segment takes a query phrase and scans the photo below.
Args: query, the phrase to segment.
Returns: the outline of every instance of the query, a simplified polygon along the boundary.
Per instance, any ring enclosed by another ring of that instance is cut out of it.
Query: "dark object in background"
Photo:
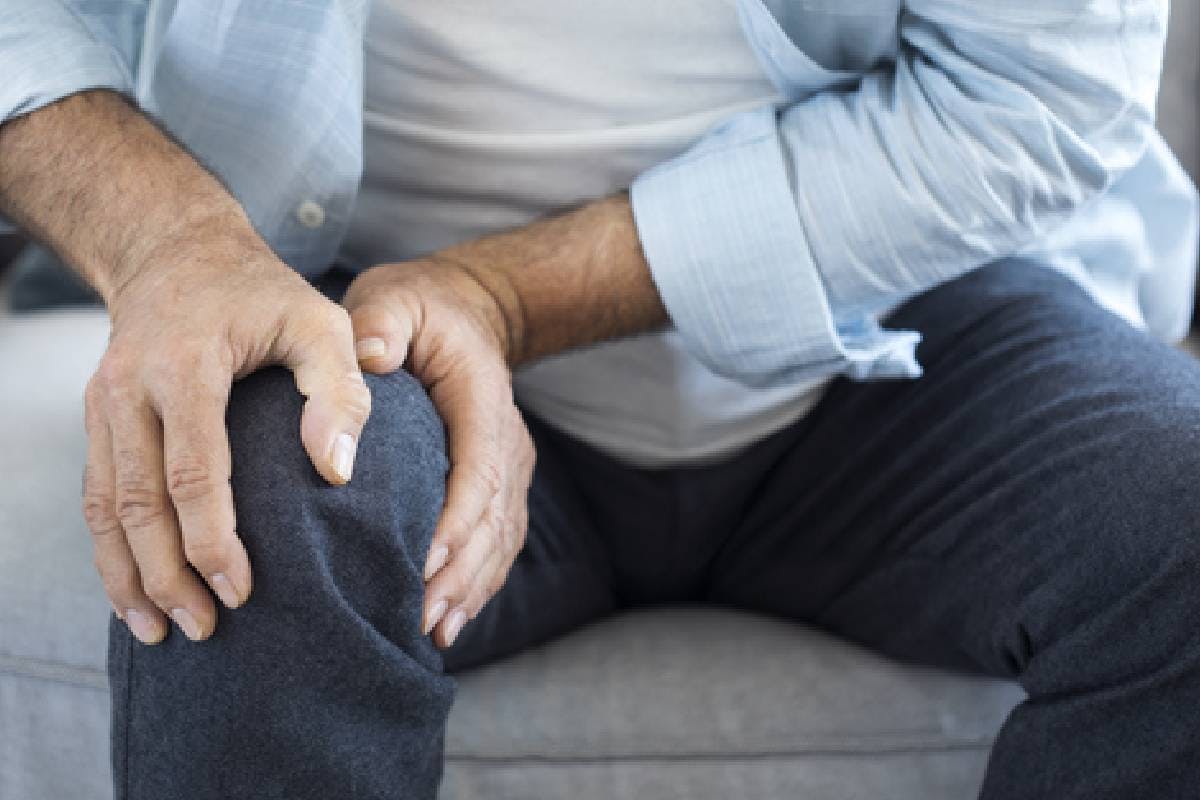
[[[9,264],[23,246],[23,241],[14,235],[0,235],[0,276],[4,275]]]
[[[10,310],[17,312],[72,306],[95,306],[101,303],[99,296],[49,251],[39,245],[28,245],[11,257],[0,257],[0,264],[7,263],[7,267],[0,266],[0,270],[9,286],[7,304]]]

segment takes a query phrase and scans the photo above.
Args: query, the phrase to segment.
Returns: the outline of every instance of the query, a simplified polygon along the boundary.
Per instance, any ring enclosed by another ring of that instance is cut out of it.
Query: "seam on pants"
[[[122,742],[122,755],[121,774],[122,794],[119,800],[131,800],[130,777],[130,736],[132,709],[133,658],[134,638],[130,633],[126,636],[125,659],[125,683],[122,702],[124,708],[123,727],[119,734]]]

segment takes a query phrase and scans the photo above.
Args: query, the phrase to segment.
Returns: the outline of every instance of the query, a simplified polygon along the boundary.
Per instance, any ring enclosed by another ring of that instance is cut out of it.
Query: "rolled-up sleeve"
[[[56,0],[0,0],[0,73],[4,78],[0,83],[0,123],[31,112],[75,92],[91,88],[106,88],[128,93],[132,82],[129,68],[112,43],[97,37],[76,11],[67,4]]]
[[[862,379],[918,376],[918,332],[883,330],[876,321],[878,311],[981,265],[1018,253],[1083,208],[1138,160],[1150,140],[1165,30],[1166,3],[1153,0],[908,0],[901,13],[899,54],[889,66],[865,74],[857,84],[742,113],[712,131],[686,153],[639,176],[630,191],[640,237],[658,289],[675,324],[694,354],[719,373],[753,384],[823,372]],[[774,24],[763,7],[758,2],[742,4],[748,30]]]

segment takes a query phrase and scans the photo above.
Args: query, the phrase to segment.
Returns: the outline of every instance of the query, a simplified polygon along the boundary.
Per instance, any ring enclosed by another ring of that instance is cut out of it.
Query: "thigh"
[[[1096,648],[1097,641],[1118,641],[1134,630],[1157,637],[1158,647],[1144,651],[1148,661],[1191,633],[1157,605],[1174,596],[1183,610],[1197,595],[1185,575],[1196,566],[1198,505],[1193,490],[1200,464],[1200,372],[1195,361],[1100,309],[1070,280],[1036,265],[1013,261],[992,266],[934,290],[899,309],[889,325],[915,328],[926,335],[918,353],[927,373],[918,381],[876,384],[836,383],[809,419],[766,445],[779,453],[756,495],[752,510],[713,563],[713,599],[811,621],[901,658],[1022,678],[1030,691],[1051,690],[1065,678],[1052,665],[1071,663],[1071,681],[1103,683],[1117,670],[1138,669],[1126,648]],[[1032,658],[1054,646],[1071,658],[1046,660],[1047,670],[1027,671]]]

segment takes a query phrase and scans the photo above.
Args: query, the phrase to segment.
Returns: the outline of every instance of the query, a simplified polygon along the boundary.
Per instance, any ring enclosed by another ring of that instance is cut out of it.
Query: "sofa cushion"
[[[555,642],[461,676],[460,692],[449,723],[444,798],[564,798],[883,797],[927,800],[973,797],[995,729],[1022,693],[1010,684],[895,664],[804,626],[729,610],[683,607],[626,614],[600,622]],[[108,606],[91,564],[91,546],[79,510],[80,477],[85,448],[80,399],[84,384],[104,347],[108,325],[102,312],[74,310],[0,319],[0,473],[7,479],[0,487],[0,797],[65,800],[106,797],[108,701],[103,670]]]
[[[108,330],[106,315],[99,311],[71,311],[42,315],[0,317],[0,410],[0,474],[4,477],[0,510],[0,658],[18,657],[52,665],[95,670],[103,665],[105,638],[104,622],[109,609],[91,562],[91,544],[81,516],[81,483],[86,444],[82,414],[82,391],[104,348]]]
[[[991,741],[1005,714],[1023,695],[1010,684],[896,664],[801,625],[729,610],[685,606],[623,614],[576,632],[560,640],[464,676],[448,728],[445,796],[456,798],[535,797],[744,798],[971,798],[978,791]]]

